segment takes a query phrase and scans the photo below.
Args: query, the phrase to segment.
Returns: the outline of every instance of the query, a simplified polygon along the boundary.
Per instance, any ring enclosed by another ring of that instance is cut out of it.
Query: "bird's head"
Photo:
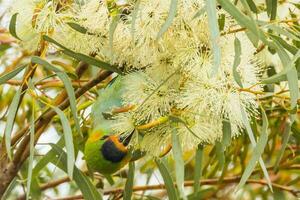
[[[113,142],[114,143],[119,147],[122,149],[127,147],[131,139],[134,132],[134,131],[128,135],[123,134],[119,135],[111,135],[106,133],[105,131],[101,130],[98,130],[94,131],[90,134],[88,139],[87,142],[90,143],[96,142],[100,140],[109,141]]]

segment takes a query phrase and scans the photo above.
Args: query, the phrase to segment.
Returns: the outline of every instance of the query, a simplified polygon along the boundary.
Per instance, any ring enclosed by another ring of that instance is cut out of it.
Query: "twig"
[[[43,184],[40,186],[40,190],[43,190],[41,191],[51,188],[53,188],[63,183],[69,182],[70,180],[70,178],[68,177],[63,177],[63,178],[50,182]]]
[[[39,82],[36,83],[35,86],[40,86],[39,88],[57,87],[61,87],[64,86],[63,82],[61,80],[57,79],[52,79],[54,80],[46,80]],[[88,82],[88,80],[72,80],[72,83],[73,87],[79,87],[84,83]],[[14,85],[12,86],[17,86],[22,85],[22,81],[18,80],[15,80],[11,79],[13,80],[9,80],[4,84]]]
[[[221,183],[220,180],[216,178],[210,179],[204,179],[200,181],[201,185],[207,185],[222,184],[235,183],[239,182],[241,177],[239,176],[235,176],[237,177],[225,177]],[[133,187],[133,191],[135,192],[139,191],[152,190],[161,190],[165,189],[165,185],[163,184],[156,184],[158,185],[153,185],[137,186]],[[300,192],[300,191],[292,188],[288,186],[280,185],[281,184],[272,183],[272,186],[275,188],[286,191],[290,193],[295,196],[297,196]],[[118,188],[104,191],[103,194],[106,195],[122,193],[124,191],[124,187],[120,187],[122,188]],[[268,184],[265,180],[262,180],[248,179],[246,183],[251,184],[257,184],[265,186],[269,185]],[[71,196],[62,198],[58,198],[54,200],[66,200],[83,199],[83,195],[74,195],[76,196]],[[194,181],[185,181],[184,184],[185,187],[190,187],[194,185]],[[174,185],[176,186],[175,182]]]

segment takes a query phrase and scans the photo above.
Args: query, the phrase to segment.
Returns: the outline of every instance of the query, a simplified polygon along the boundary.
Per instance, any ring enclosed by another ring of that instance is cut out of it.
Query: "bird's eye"
[[[108,138],[109,136],[108,135],[104,135],[101,139],[100,137],[100,140],[104,140]]]

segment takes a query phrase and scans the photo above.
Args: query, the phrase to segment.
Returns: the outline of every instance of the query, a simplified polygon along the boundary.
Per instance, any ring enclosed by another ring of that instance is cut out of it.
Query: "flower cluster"
[[[158,38],[158,33],[168,17],[171,0],[149,0],[128,0],[123,2],[91,0],[82,5],[70,4],[69,8],[60,12],[53,10],[48,1],[40,1],[42,12],[34,20],[35,26],[32,26],[33,16],[38,5],[29,0],[21,0],[26,2],[28,11],[14,10],[20,13],[20,18],[26,21],[20,23],[25,27],[20,27],[19,36],[25,40],[33,33],[46,33],[51,35],[63,45],[77,52],[88,54],[92,53],[96,54],[96,58],[119,66],[126,71],[126,75],[113,84],[119,84],[121,88],[120,96],[121,106],[132,106],[132,109],[122,113],[114,113],[109,125],[115,133],[124,133],[129,134],[135,129],[140,130],[134,136],[131,144],[154,155],[158,155],[162,148],[170,143],[170,135],[175,132],[179,137],[184,148],[192,148],[201,143],[213,143],[222,138],[222,124],[224,120],[230,122],[233,137],[238,136],[244,127],[240,109],[246,110],[248,117],[255,115],[257,107],[255,95],[241,91],[234,77],[233,66],[235,56],[234,45],[235,38],[239,39],[242,44],[240,63],[237,70],[244,88],[251,87],[252,90],[260,90],[260,86],[255,86],[258,82],[260,70],[259,63],[253,55],[255,50],[244,33],[226,34],[219,37],[218,44],[221,50],[221,63],[216,75],[212,76],[213,56],[207,17],[205,13],[200,16],[194,17],[205,5],[205,0],[178,0],[177,13],[171,24],[161,38]],[[69,26],[68,22],[76,23],[87,30],[85,34],[77,31]],[[166,116],[168,120],[145,129],[139,129],[140,126],[158,121]],[[234,25],[230,18],[226,17],[225,30]],[[112,103],[104,109],[111,110],[118,106]],[[30,34],[26,34],[26,29],[31,29]],[[95,116],[103,114],[94,112]],[[103,102],[103,98],[99,98],[99,102]],[[105,99],[109,100],[107,94]]]

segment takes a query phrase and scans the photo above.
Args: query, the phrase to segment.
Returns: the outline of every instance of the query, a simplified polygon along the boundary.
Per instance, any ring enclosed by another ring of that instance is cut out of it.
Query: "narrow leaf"
[[[298,48],[292,45],[291,45],[285,40],[278,36],[270,34],[270,35],[272,38],[272,39],[277,41],[278,43],[292,54],[295,55],[297,53],[298,49]]]
[[[240,75],[237,71],[237,68],[241,62],[241,44],[240,40],[236,37],[234,41],[234,46],[235,54],[233,66],[233,75],[235,80],[240,87],[243,88],[243,84],[242,84]]]
[[[178,0],[171,0],[171,2],[168,16],[165,22],[162,26],[160,30],[157,35],[157,39],[159,39],[168,29],[171,25],[175,17],[177,12],[177,8]]]
[[[210,41],[212,46],[213,54],[213,61],[214,65],[212,71],[212,76],[216,75],[218,71],[221,61],[221,49],[219,45],[218,46],[218,41],[220,36],[219,29],[218,20],[216,10],[216,0],[206,0],[206,10],[208,17],[208,21],[210,33]]]
[[[164,181],[168,196],[170,200],[179,200],[178,195],[177,197],[177,192],[175,187],[171,176],[167,168],[163,162],[161,162],[161,160],[156,159],[155,161],[162,176]]]
[[[196,196],[200,188],[200,181],[202,174],[203,158],[203,146],[199,144],[197,150],[196,149],[195,161],[195,165],[194,182],[194,193]]]
[[[19,105],[20,98],[21,94],[21,86],[16,92],[9,107],[6,125],[4,133],[5,139],[5,145],[7,153],[9,158],[12,159],[11,150],[11,134],[12,132],[15,119]]]
[[[51,149],[37,162],[33,169],[33,174],[32,172],[33,177],[34,177],[38,176],[39,172],[46,167],[48,163],[52,162],[56,162],[58,160],[54,159],[56,158],[56,154],[54,150],[52,149]],[[57,147],[58,145],[61,149],[64,145],[64,139],[62,136],[56,144]]]
[[[225,26],[225,21],[226,19],[225,14],[220,14],[218,20],[219,31],[223,31]]]
[[[279,35],[283,35],[292,40],[299,41],[300,39],[299,36],[297,36],[290,32],[286,30],[284,29],[286,28],[273,24],[267,24],[263,27],[268,28]]]
[[[277,171],[281,160],[284,154],[286,148],[288,144],[289,139],[291,134],[291,129],[292,125],[296,118],[296,115],[294,114],[293,113],[288,121],[287,119],[285,126],[283,136],[281,148],[277,156],[276,161],[274,166],[274,170]]]
[[[28,168],[27,183],[27,187],[26,200],[28,200],[29,199],[31,184],[33,168],[34,149],[34,136],[35,132],[34,127],[34,109],[32,111],[32,117],[30,123],[30,141],[29,145],[30,149],[29,161]],[[34,108],[34,106],[32,107]]]
[[[267,131],[268,127],[268,120],[264,110],[262,108],[262,118],[263,120],[262,131],[260,135],[260,137],[257,143],[254,148],[252,157],[248,163],[246,168],[237,187],[237,190],[241,189],[244,185],[254,169],[258,160],[260,159],[265,147],[267,143],[268,137]]]
[[[299,95],[298,80],[297,69],[296,69],[294,64],[296,61],[300,56],[300,49],[294,57],[295,58],[291,59],[282,46],[275,40],[274,41],[278,48],[277,47],[277,52],[283,65],[285,68],[288,81],[288,85],[290,90],[291,102],[291,109],[295,109],[297,105],[297,102]]]
[[[249,5],[250,8],[253,13],[258,13],[257,7],[256,6],[253,0],[246,0],[248,5]]]
[[[216,148],[216,153],[218,161],[219,169],[223,169],[225,162],[225,155],[224,153],[225,149],[222,143],[220,142],[216,142],[215,146]]]
[[[0,85],[5,83],[9,80],[14,77],[23,70],[26,66],[27,65],[23,65],[21,66],[6,74],[5,74],[0,77]]]
[[[102,200],[102,196],[101,195],[97,190],[90,180],[88,179],[86,175],[81,172],[75,165],[74,168],[74,180],[81,191],[83,195],[84,199],[89,200]],[[50,144],[52,148],[53,152],[55,152],[56,156],[61,158],[59,163],[51,162],[54,164],[64,171],[67,172],[68,170],[66,166],[67,166],[67,155],[65,151],[64,151],[58,146],[54,144]]]
[[[55,72],[62,81],[63,82],[69,98],[71,111],[73,116],[76,128],[77,131],[79,135],[82,135],[80,127],[79,120],[77,114],[76,103],[76,99],[74,89],[70,80],[65,72],[58,69],[46,61],[40,58],[40,57],[35,56],[33,57],[32,58],[32,62],[43,66],[49,70]]]
[[[223,134],[222,139],[222,144],[224,148],[226,148],[230,145],[231,141],[231,123],[229,121],[223,120],[222,123],[222,130]]]
[[[5,200],[9,199],[11,193],[17,185],[18,187],[19,185],[18,179],[16,176],[11,182],[8,187],[5,191],[1,198],[1,200]]]
[[[240,103],[240,108],[241,112],[242,120],[245,127],[251,143],[253,147],[258,150],[255,151],[261,150],[256,148],[256,140],[255,140],[253,132],[251,128],[250,123],[248,120],[248,118],[246,112]],[[260,156],[258,160],[263,172],[269,187],[271,191],[273,191],[272,186],[272,185],[268,172],[264,163],[261,157]],[[264,138],[262,138],[260,142],[260,146],[263,146]],[[248,172],[247,172],[245,176],[248,175]],[[251,169],[247,170],[250,171],[250,170]],[[250,174],[252,172],[251,170]],[[244,173],[245,175],[245,172]]]
[[[257,26],[254,20],[248,17],[239,10],[235,5],[230,2],[232,1],[224,0],[217,0],[224,10],[228,12],[231,16],[235,18],[236,20],[241,26],[246,28],[253,33],[252,36],[258,39],[258,38],[262,40],[265,43],[267,43],[267,41],[263,33]]]
[[[68,22],[67,24],[73,29],[83,34],[86,34],[87,33],[87,29],[83,27],[76,23],[72,22]]]
[[[174,128],[172,132],[172,149],[174,160],[175,160],[176,182],[178,190],[182,199],[187,199],[184,189],[184,163],[182,151],[179,139],[177,132],[178,131]]]
[[[9,31],[12,36],[20,40],[22,40],[17,36],[16,29],[16,25],[17,17],[18,13],[14,13],[16,14],[12,15],[9,26]]]
[[[53,39],[45,35],[43,37],[44,40],[54,44],[63,49],[63,53],[69,56],[78,60],[83,61],[87,63],[95,66],[101,68],[118,73],[118,74],[122,74],[122,73],[118,68],[117,66],[111,65],[107,63],[94,58],[90,56],[85,55],[80,53],[77,53],[65,47]]]
[[[276,19],[277,9],[277,5],[278,1],[277,3],[278,0],[266,0],[267,12],[268,16],[270,16],[270,20],[274,20]]]
[[[70,178],[71,180],[73,177],[73,173],[75,162],[75,155],[74,151],[73,140],[72,131],[69,123],[68,120],[63,111],[56,107],[53,107],[53,108],[58,115],[61,121],[63,129],[64,134],[65,146],[68,153],[67,156],[67,171]]]
[[[285,65],[285,68],[280,72],[272,76],[262,80],[262,83],[269,84],[276,83],[278,82],[287,80],[287,73],[290,71],[294,71],[295,66],[294,65],[294,64],[299,57],[300,59],[300,50],[297,51],[299,52],[297,52],[292,60],[288,57],[286,58],[286,56],[288,56],[284,51],[282,55],[281,53],[281,59],[287,59],[286,61],[283,61]],[[296,72],[297,78],[298,76]]]
[[[126,200],[131,200],[132,198],[132,194],[133,190],[131,189],[133,189],[134,179],[135,166],[134,162],[129,162],[129,168],[127,180],[125,186],[124,195],[123,199]]]

